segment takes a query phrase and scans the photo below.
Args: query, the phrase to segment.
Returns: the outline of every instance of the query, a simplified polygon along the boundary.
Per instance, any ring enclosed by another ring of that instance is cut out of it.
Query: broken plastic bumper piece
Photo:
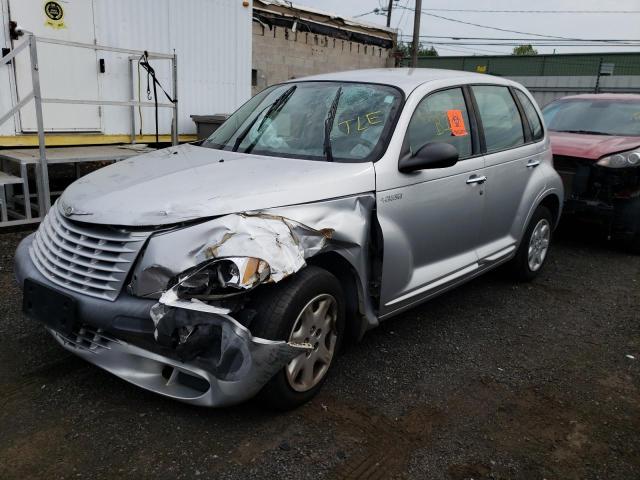
[[[191,404],[203,406],[225,406],[239,403],[252,397],[281,369],[292,359],[309,349],[310,345],[296,344],[253,337],[248,329],[226,314],[212,313],[202,309],[191,309],[158,304],[153,313],[160,328],[166,331],[176,325],[196,326],[187,337],[179,338],[175,347],[145,348],[114,337],[101,330],[83,326],[69,333],[48,329],[58,342],[66,349],[90,362],[135,385],[165,396]]]

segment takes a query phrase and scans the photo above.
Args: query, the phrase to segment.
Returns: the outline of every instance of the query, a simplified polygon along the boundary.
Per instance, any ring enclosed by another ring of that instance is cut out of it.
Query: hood
[[[103,168],[81,178],[66,189],[58,203],[61,211],[68,218],[90,223],[129,226],[157,226],[221,215],[306,203],[372,191],[376,188],[373,163],[337,163],[243,154],[189,145],[182,145],[148,153]]]
[[[634,149],[640,146],[640,137],[593,135],[550,131],[550,135],[552,150],[554,155],[558,155],[575,157],[594,160],[597,160],[607,155]]]

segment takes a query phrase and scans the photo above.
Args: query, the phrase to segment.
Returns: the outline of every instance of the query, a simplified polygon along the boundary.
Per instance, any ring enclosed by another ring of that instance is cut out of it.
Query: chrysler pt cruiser
[[[549,140],[536,103],[518,83],[485,75],[430,69],[379,69],[322,75],[271,86],[249,100],[205,141],[154,151],[98,170],[72,183],[54,204],[36,233],[27,237],[17,248],[15,274],[23,290],[26,317],[41,322],[62,347],[137,386],[195,405],[226,406],[258,395],[273,408],[290,409],[312,398],[322,386],[345,337],[357,339],[384,320],[503,264],[520,280],[531,280],[541,272],[561,210],[562,182],[553,167]]]

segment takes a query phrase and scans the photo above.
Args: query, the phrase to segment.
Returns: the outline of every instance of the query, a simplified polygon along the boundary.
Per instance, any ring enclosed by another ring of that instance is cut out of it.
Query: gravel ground
[[[631,479],[640,477],[640,258],[623,253],[568,226],[559,235],[542,276],[533,284],[515,285],[497,271],[383,324],[341,355],[321,394],[303,408],[282,415],[266,411],[256,402],[221,410],[196,408],[170,401],[130,385],[64,352],[39,326],[21,317],[21,296],[12,279],[12,252],[26,232],[0,234],[0,478],[111,478],[115,476],[240,479],[257,478],[359,479],[364,478],[479,479]]]

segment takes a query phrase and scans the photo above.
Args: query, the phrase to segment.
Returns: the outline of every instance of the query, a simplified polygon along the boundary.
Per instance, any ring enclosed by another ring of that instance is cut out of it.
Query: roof
[[[636,100],[636,101],[640,100],[640,94],[626,93],[600,93],[596,94],[583,94],[567,96],[560,98],[559,100],[577,99],[588,100],[616,100],[623,101]]]
[[[396,34],[396,29],[368,22],[358,20],[348,17],[341,16],[334,13],[321,10],[306,6],[293,3],[289,1],[281,0],[255,0],[254,5],[255,9],[259,3],[265,5],[272,5],[292,10],[309,13],[315,15],[324,16],[332,20],[338,20],[349,26],[354,26],[367,29],[382,31],[392,34]]]
[[[476,81],[483,83],[489,82],[498,84],[511,85],[516,83],[509,80],[484,74],[454,70],[422,68],[381,68],[377,69],[371,69],[351,70],[339,72],[315,75],[291,80],[291,82],[304,81],[345,81],[386,84],[395,86],[401,89],[408,95],[418,86],[428,82],[446,79],[458,79],[471,82]]]

